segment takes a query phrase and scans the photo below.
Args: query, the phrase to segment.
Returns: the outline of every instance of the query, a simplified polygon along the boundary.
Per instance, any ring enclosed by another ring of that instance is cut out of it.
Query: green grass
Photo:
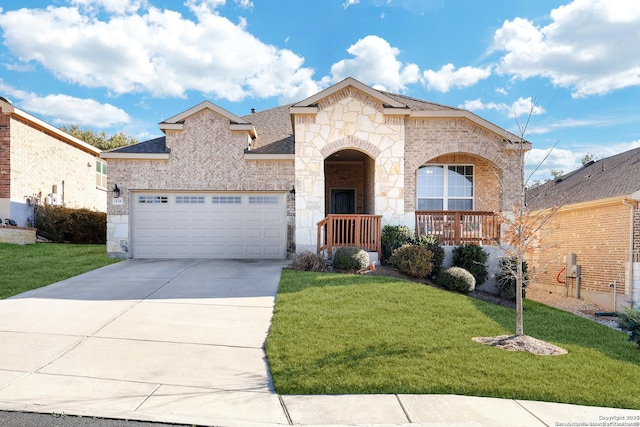
[[[565,348],[570,353],[560,356],[540,356],[524,352],[513,352],[473,342],[471,338],[515,333],[515,314],[513,310],[461,295],[414,283],[386,277],[374,276],[311,273],[285,270],[280,283],[273,321],[267,341],[266,350],[276,391],[281,394],[368,394],[377,393],[456,394],[547,401],[577,404],[640,409],[638,382],[640,375],[640,353],[625,334],[594,322],[532,301],[525,301],[524,328],[526,334]]]
[[[0,243],[0,299],[1,299],[44,286],[119,261],[106,255],[106,245],[89,245],[40,243],[33,245],[16,245]]]

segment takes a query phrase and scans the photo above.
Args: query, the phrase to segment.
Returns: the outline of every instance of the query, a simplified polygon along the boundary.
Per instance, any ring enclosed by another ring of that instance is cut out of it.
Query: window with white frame
[[[107,189],[107,163],[101,160],[96,159],[96,186],[101,189]]]
[[[473,210],[474,206],[474,171],[472,165],[461,165],[439,164],[437,165],[424,165],[418,169],[417,195],[418,201],[417,210]]]

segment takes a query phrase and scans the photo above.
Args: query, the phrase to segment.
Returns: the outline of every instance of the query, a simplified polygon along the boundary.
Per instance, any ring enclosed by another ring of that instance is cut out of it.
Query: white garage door
[[[285,199],[283,194],[263,193],[163,193],[133,192],[132,197],[132,242],[133,258],[228,258],[232,259],[251,258],[284,258],[286,254],[286,218]]]

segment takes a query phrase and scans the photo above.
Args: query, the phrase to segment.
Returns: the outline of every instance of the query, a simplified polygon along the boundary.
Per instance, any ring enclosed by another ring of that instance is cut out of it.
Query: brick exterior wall
[[[434,158],[427,163],[432,164],[470,164],[474,166],[474,183],[476,193],[474,203],[475,210],[497,212],[502,209],[502,198],[500,182],[500,177],[497,170],[491,163],[484,159],[479,157],[467,154],[449,154]]]
[[[294,167],[293,160],[244,160],[244,150],[248,145],[248,133],[239,131],[231,131],[229,120],[213,111],[207,109],[186,118],[183,131],[167,130],[166,135],[167,147],[171,149],[170,160],[142,160],[108,159],[108,187],[112,188],[116,183],[121,190],[122,205],[108,205],[108,253],[119,252],[117,240],[128,240],[129,195],[131,191],[140,190],[185,191],[273,191],[287,194],[287,246],[289,251],[295,250],[294,230],[295,226],[295,203],[293,195],[288,192],[294,187]]]
[[[288,192],[293,188],[294,182],[293,160],[266,160],[257,161],[244,159],[244,149],[248,146],[247,133],[230,131],[228,119],[210,110],[204,110],[186,119],[183,131],[166,131],[167,147],[171,149],[171,158],[167,160],[143,160],[109,159],[108,188],[118,184],[125,204],[118,206],[109,206],[108,214],[119,215],[128,214],[128,192],[132,190],[201,191],[269,191]]]
[[[519,159],[517,150],[508,148],[500,137],[468,120],[460,118],[448,119],[424,118],[426,119],[405,119],[406,140],[405,145],[405,211],[410,212],[415,211],[416,201],[417,170],[421,166],[428,163],[455,162],[469,163],[476,166],[476,189],[477,195],[476,204],[478,210],[509,210],[517,198],[520,182],[520,176],[517,167]]]
[[[581,265],[582,273],[581,289],[583,298],[596,302],[602,306],[611,305],[613,298],[609,284],[616,280],[618,287],[618,294],[625,294],[628,290],[628,273],[630,254],[630,209],[619,201],[613,204],[603,205],[570,210],[559,210],[549,221],[539,234],[539,246],[532,263],[536,273],[532,275],[533,286],[540,286],[560,294],[564,294],[564,285],[557,282],[557,275],[564,266],[563,257],[569,253],[576,253],[576,263]],[[640,230],[638,218],[636,213],[636,230]],[[569,284],[573,287],[575,282],[571,278]],[[639,240],[634,236],[635,246]],[[559,278],[564,281],[564,272]],[[624,296],[617,301],[623,302]]]
[[[330,210],[331,189],[355,189],[355,208],[357,214],[363,214],[365,206],[364,201],[365,196],[364,189],[365,178],[364,175],[364,164],[361,162],[341,162],[331,163],[327,162],[325,165],[325,209],[328,214]]]
[[[11,151],[10,153],[11,145],[11,138],[10,117],[9,115],[0,113],[0,199],[6,198],[7,199],[11,197]]]
[[[634,236],[633,251],[634,263],[640,263],[640,202],[635,202],[634,229]]]
[[[64,201],[66,206],[72,208],[85,208],[105,212],[106,208],[106,191],[96,188],[96,156],[75,147],[26,123],[11,117],[10,121],[11,135],[10,152],[11,198],[12,202],[25,203],[25,196],[39,195],[42,203],[47,195],[51,193],[54,185],[58,186],[58,193],[62,193],[64,188]]]

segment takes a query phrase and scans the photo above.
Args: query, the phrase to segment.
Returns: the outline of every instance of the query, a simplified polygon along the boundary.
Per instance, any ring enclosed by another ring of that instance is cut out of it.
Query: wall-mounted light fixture
[[[295,186],[292,186],[292,188],[289,192],[290,194],[294,194],[295,196]]]
[[[117,184],[114,184],[114,187],[112,191],[113,197],[114,198],[119,198],[120,196],[121,191],[118,187]]]

